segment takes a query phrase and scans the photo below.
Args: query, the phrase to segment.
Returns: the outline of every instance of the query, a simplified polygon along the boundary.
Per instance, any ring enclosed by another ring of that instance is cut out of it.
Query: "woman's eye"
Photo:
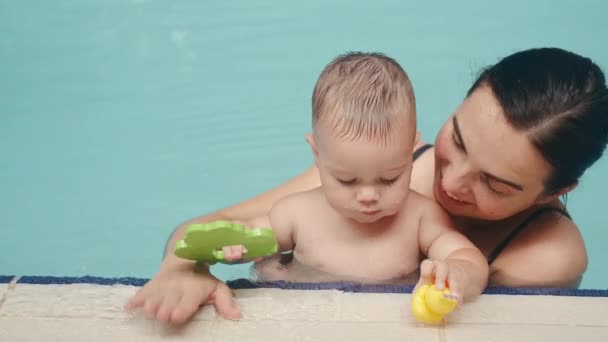
[[[492,186],[492,180],[486,177],[485,183],[488,189],[495,194],[502,197],[506,195],[506,193],[496,189],[496,188]]]
[[[459,150],[464,150],[462,143],[459,138],[457,134],[455,133],[452,134],[452,139],[457,148],[461,149]]]

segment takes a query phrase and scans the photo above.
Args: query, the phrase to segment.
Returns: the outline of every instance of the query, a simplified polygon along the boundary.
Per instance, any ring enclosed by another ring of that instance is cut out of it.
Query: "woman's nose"
[[[471,175],[472,173],[470,169],[467,165],[462,165],[458,167],[454,167],[446,168],[443,175],[442,185],[445,191],[454,196],[455,196],[464,201],[472,201],[471,180]]]

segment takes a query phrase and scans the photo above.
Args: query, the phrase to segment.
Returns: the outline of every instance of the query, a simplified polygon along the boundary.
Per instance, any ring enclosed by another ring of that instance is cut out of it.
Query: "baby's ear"
[[[420,141],[420,137],[421,135],[419,131],[416,131],[414,142],[414,149],[415,147]]]
[[[306,140],[307,142],[310,146],[313,153],[314,158],[316,159],[318,156],[318,151],[316,142],[312,134],[311,133],[307,133],[309,134],[306,134]]]

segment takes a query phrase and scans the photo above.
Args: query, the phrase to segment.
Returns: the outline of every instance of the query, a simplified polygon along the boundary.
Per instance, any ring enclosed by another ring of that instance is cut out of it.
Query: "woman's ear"
[[[547,204],[568,193],[574,189],[578,184],[578,182],[576,182],[572,184],[559,189],[548,194],[543,195],[538,199],[536,203],[539,204]]]

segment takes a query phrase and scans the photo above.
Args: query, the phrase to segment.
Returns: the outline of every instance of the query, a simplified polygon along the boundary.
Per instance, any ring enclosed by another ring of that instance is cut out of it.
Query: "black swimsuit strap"
[[[433,147],[433,145],[429,144],[425,144],[414,151],[413,156],[413,161],[415,161],[423,154],[429,149]]]
[[[537,210],[531,214],[510,233],[494,250],[488,257],[488,263],[491,264],[510,243],[534,220],[544,213],[553,212],[557,212],[571,219],[570,215],[564,210],[560,208],[552,207],[545,207]]]

